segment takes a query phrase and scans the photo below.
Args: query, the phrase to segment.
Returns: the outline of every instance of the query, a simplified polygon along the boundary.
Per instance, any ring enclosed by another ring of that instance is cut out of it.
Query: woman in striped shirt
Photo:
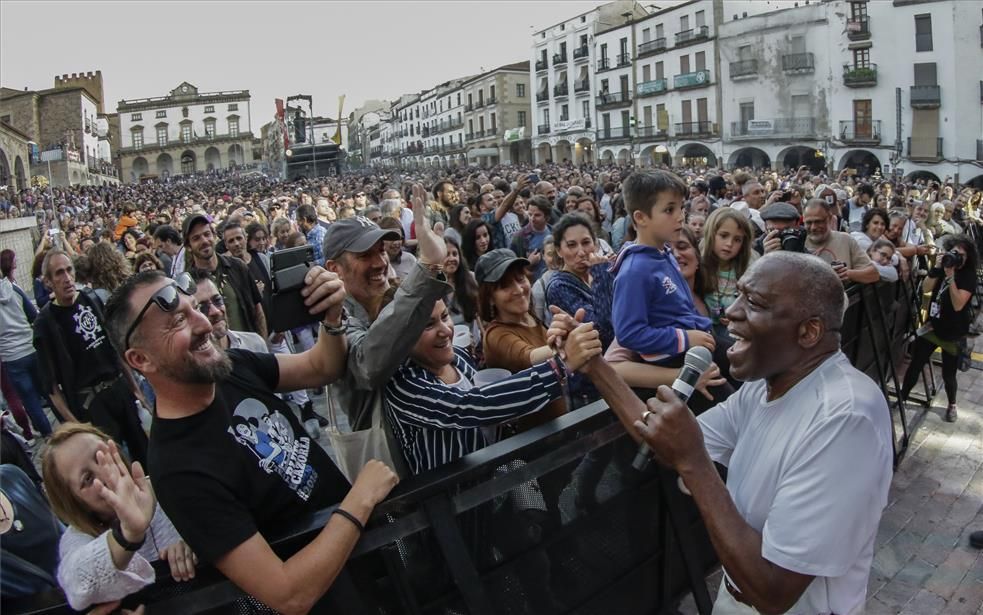
[[[601,353],[601,345],[598,334],[591,324],[584,324],[571,333],[565,345],[565,362],[555,356],[500,381],[475,387],[476,362],[468,351],[452,346],[453,323],[444,301],[437,301],[429,322],[407,359],[386,386],[387,416],[413,475],[441,466],[486,446],[487,442],[480,428],[497,424],[541,409],[553,400],[561,397],[567,374],[580,369],[593,357]]]

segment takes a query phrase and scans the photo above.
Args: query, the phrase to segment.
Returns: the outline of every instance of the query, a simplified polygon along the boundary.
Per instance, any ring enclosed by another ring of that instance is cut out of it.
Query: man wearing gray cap
[[[420,185],[413,185],[412,201],[418,244],[418,263],[400,284],[392,301],[383,309],[384,299],[390,287],[387,275],[389,264],[383,241],[400,239],[399,232],[381,229],[367,218],[357,217],[337,221],[328,228],[324,242],[325,267],[340,276],[348,292],[344,305],[347,316],[344,324],[348,343],[348,358],[345,376],[334,385],[341,407],[346,411],[352,430],[369,429],[375,412],[381,412],[385,385],[407,357],[429,321],[435,303],[450,291],[442,271],[447,249],[442,239],[433,232],[425,214],[426,191]],[[399,451],[389,431],[390,451]],[[403,459],[395,458],[396,465],[402,465]]]
[[[788,229],[800,229],[800,212],[792,205],[785,202],[777,202],[767,205],[761,212],[761,217],[765,224],[766,234],[758,237],[753,245],[755,250],[761,255],[783,249],[783,238],[786,234],[781,233]],[[798,241],[787,245],[797,249],[791,250],[800,252],[804,251],[803,245],[804,239],[804,229],[798,233]]]

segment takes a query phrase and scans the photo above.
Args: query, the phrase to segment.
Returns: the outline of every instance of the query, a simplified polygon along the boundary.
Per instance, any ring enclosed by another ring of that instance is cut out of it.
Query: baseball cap
[[[798,210],[791,204],[783,202],[775,202],[762,209],[760,213],[762,219],[766,221],[769,220],[798,220],[800,217]]]
[[[200,213],[194,213],[185,218],[182,225],[182,237],[185,244],[187,244],[189,235],[192,228],[196,225],[203,222],[207,224],[211,223],[209,217],[204,214],[199,212]]]
[[[517,256],[512,250],[504,248],[498,248],[490,251],[480,257],[477,261],[475,268],[475,275],[476,279],[479,284],[487,282],[494,283],[498,282],[509,268],[516,262],[520,262],[526,266],[531,265],[528,260]]]
[[[390,240],[401,240],[401,235],[398,231],[381,229],[377,224],[364,217],[357,216],[335,222],[328,226],[324,239],[323,252],[325,260],[335,260],[344,252],[363,253],[370,249],[381,239]]]

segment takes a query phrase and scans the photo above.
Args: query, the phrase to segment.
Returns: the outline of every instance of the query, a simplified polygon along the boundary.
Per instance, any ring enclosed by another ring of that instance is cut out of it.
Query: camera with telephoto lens
[[[785,251],[805,253],[805,245],[806,233],[805,229],[795,227],[784,229],[779,232],[778,237],[781,243],[781,249]]]
[[[957,269],[963,265],[964,261],[964,257],[957,249],[951,249],[942,256],[942,268],[950,268]]]

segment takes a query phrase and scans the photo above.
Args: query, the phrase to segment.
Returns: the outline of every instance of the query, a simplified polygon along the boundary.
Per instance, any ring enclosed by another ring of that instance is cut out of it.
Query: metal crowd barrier
[[[670,610],[684,594],[692,592],[701,614],[711,611],[705,576],[717,560],[694,504],[675,487],[675,475],[654,463],[642,474],[630,468],[636,446],[602,402],[597,402],[534,429],[495,444],[431,472],[404,481],[378,509],[343,573],[312,613],[444,615],[568,614],[657,613]],[[855,365],[879,383],[889,400],[900,385],[897,370],[915,325],[914,292],[903,282],[849,288],[849,304],[842,332],[843,350]],[[261,607],[212,569],[201,570],[192,582],[175,584],[161,563],[156,564],[158,583],[127,599],[124,604],[145,604],[150,614],[264,612]],[[275,551],[285,559],[310,542],[330,518],[331,508],[297,522],[271,541]],[[61,594],[53,591],[20,601],[4,600],[3,613],[53,614],[70,612]],[[911,429],[904,408],[894,399],[891,405],[896,464],[907,450]],[[596,483],[597,504],[584,506],[577,500]]]

